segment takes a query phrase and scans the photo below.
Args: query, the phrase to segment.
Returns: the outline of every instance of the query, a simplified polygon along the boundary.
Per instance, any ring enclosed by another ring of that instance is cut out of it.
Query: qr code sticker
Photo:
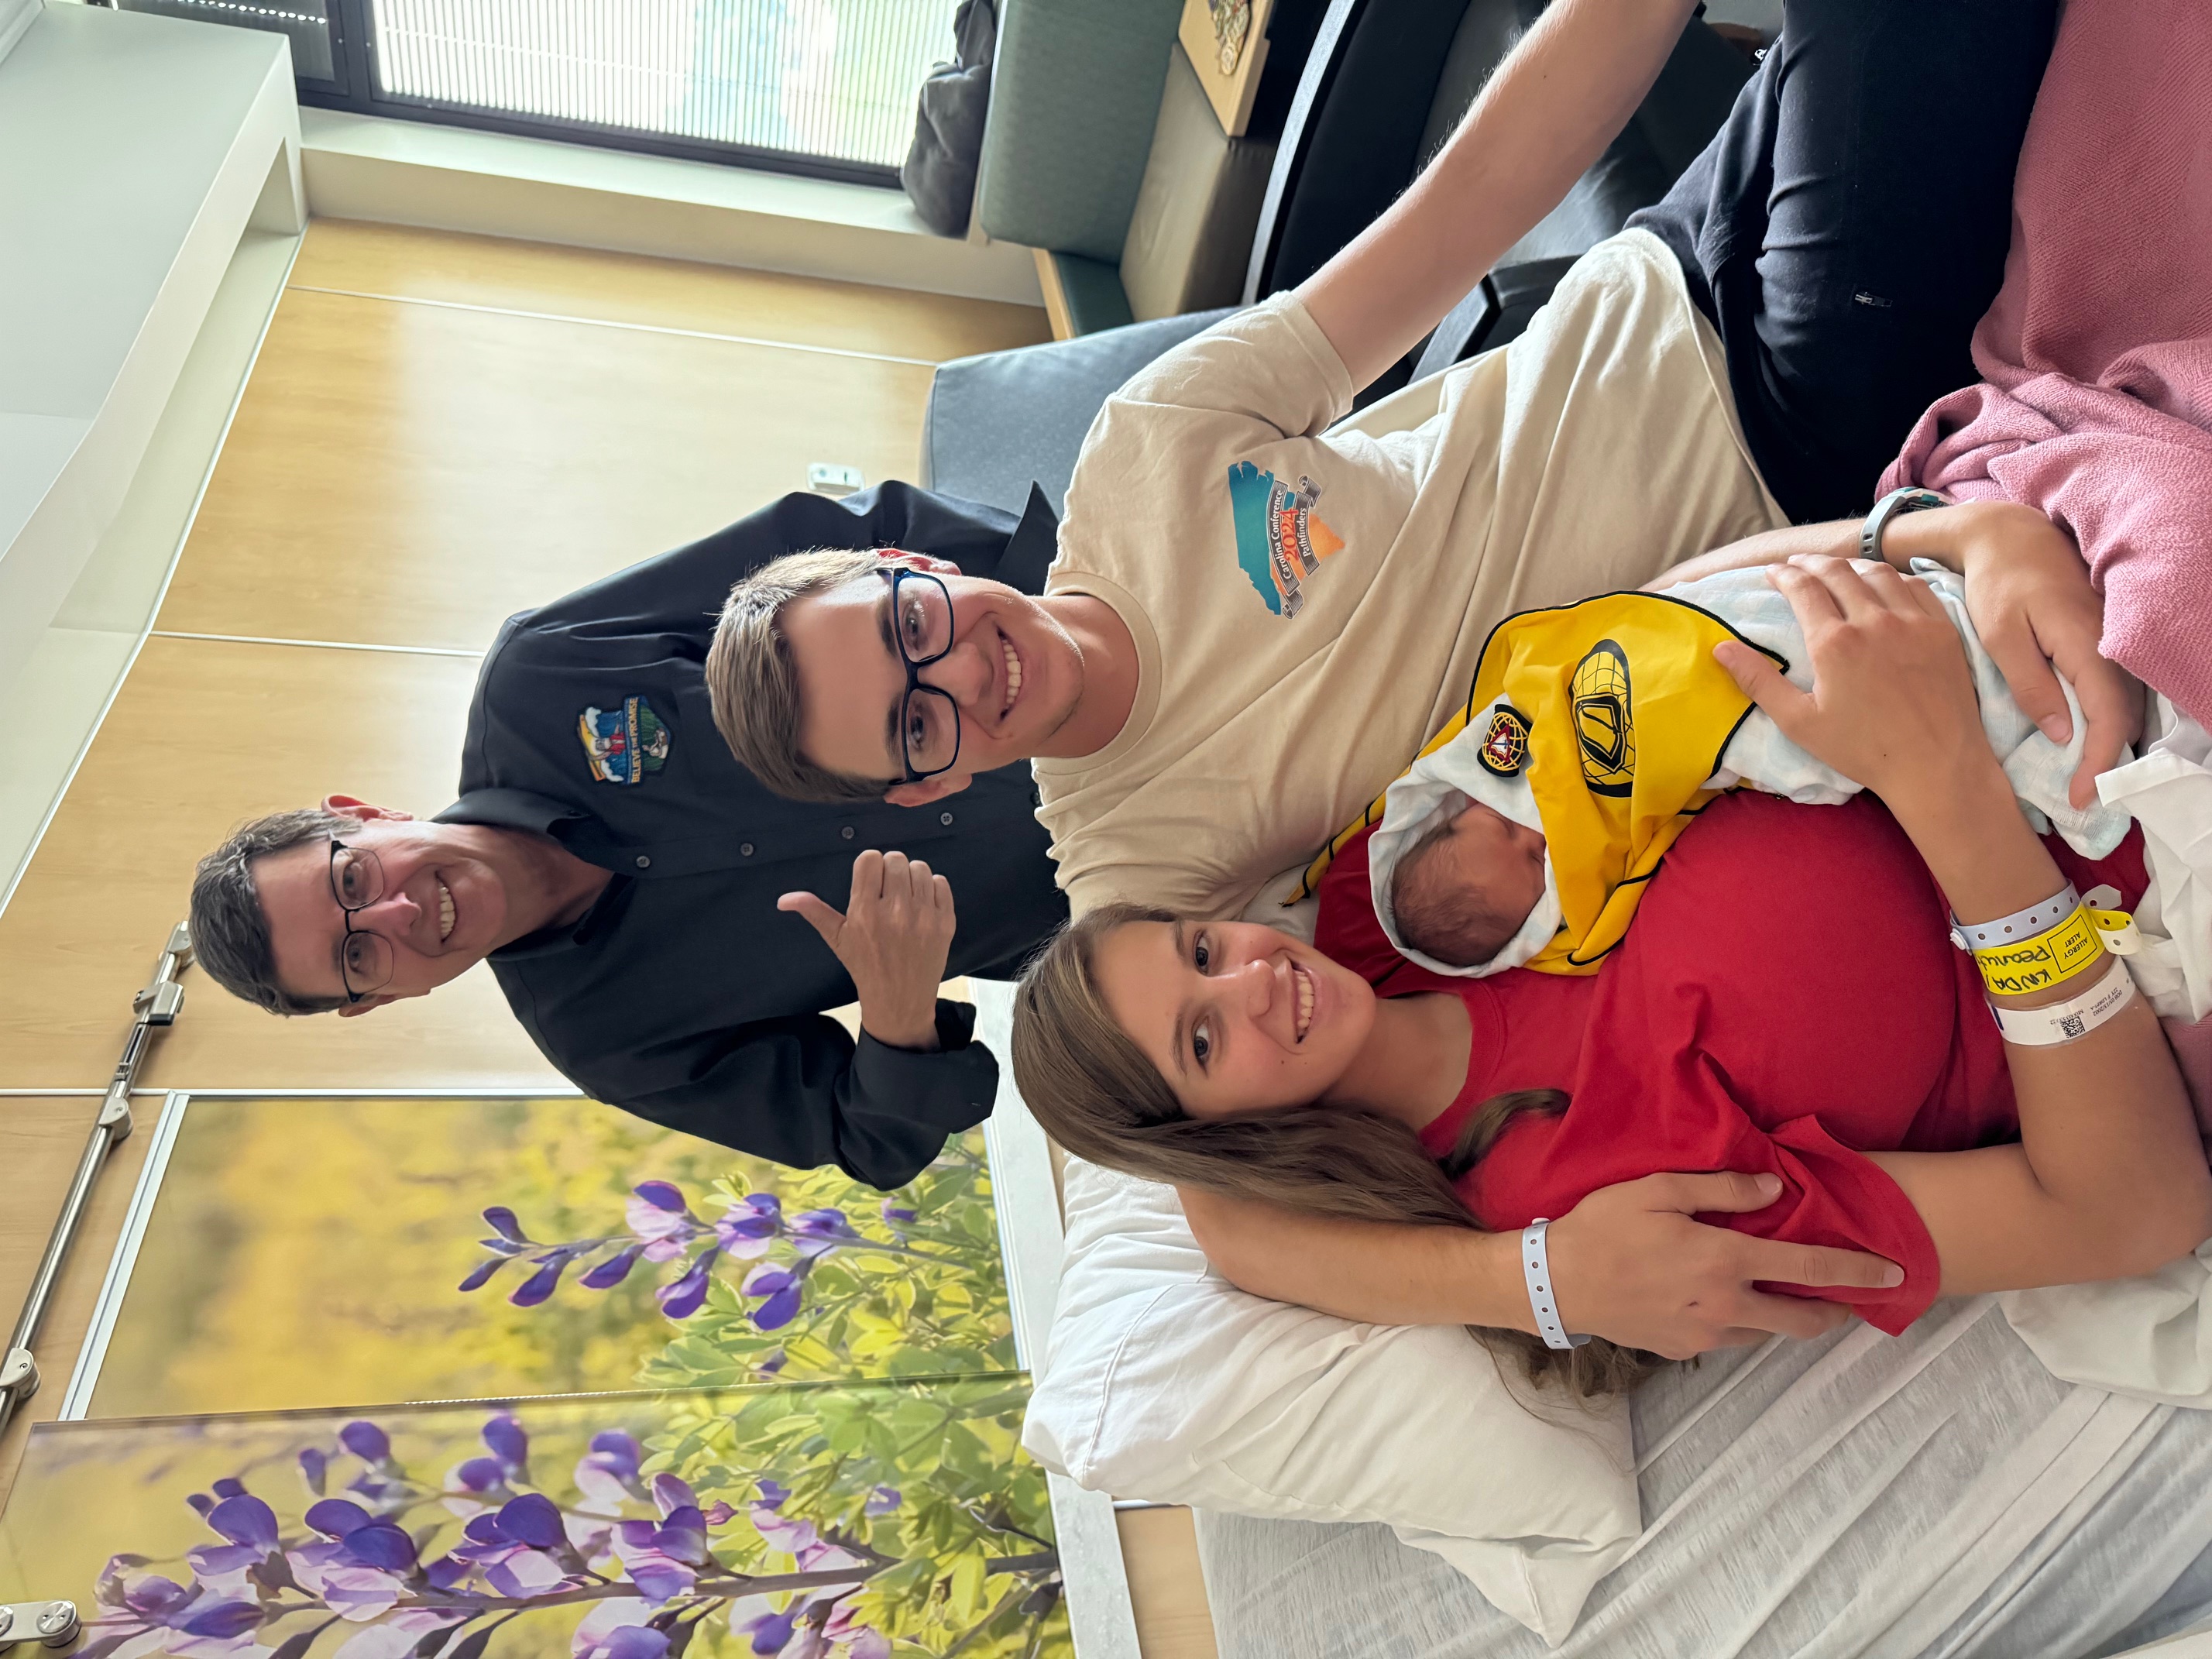
[[[2079,1038],[2085,1034],[2087,1027],[2084,1017],[2078,1013],[2070,1013],[2062,1017],[2060,1023],[2061,1030],[2068,1039]]]

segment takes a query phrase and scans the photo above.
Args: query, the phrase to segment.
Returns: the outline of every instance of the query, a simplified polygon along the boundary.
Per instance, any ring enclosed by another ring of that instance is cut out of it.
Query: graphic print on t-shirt
[[[1228,476],[1238,562],[1271,611],[1285,618],[1294,617],[1304,606],[1303,579],[1314,575],[1322,560],[1343,549],[1344,542],[1311,510],[1322,489],[1313,480],[1301,474],[1295,489],[1280,483],[1273,471],[1261,471],[1248,461],[1230,467]]]

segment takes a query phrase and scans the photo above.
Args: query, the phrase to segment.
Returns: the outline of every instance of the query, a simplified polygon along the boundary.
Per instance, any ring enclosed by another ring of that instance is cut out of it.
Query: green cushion
[[[1182,0],[1004,0],[976,211],[985,233],[996,238],[1117,264],[1145,172]]]
[[[1125,325],[1135,320],[1118,270],[1114,264],[1075,255],[1054,252],[1052,257],[1066,298],[1073,334],[1081,336]]]

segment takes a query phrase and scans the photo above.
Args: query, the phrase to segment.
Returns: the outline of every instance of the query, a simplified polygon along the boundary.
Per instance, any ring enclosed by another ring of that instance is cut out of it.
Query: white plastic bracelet
[[[1548,1347],[1557,1350],[1569,1350],[1586,1344],[1590,1339],[1588,1335],[1569,1336],[1559,1317],[1553,1291],[1546,1237],[1550,1218],[1538,1218],[1522,1234],[1522,1261],[1537,1330]]]
[[[2028,1010],[1991,1007],[2004,1042],[2024,1046],[2052,1046],[2075,1042],[2112,1018],[2135,999],[2136,986],[2125,962],[2116,957],[2095,984],[2069,1000]]]
[[[1976,924],[1965,924],[1954,920],[1953,941],[1962,950],[1978,951],[2021,943],[2051,931],[2072,915],[2082,902],[2070,881],[2052,898],[2011,915]]]
[[[1892,491],[1879,501],[1862,526],[1859,538],[1859,556],[1866,561],[1887,562],[1883,545],[1883,536],[1891,520],[1906,514],[1945,507],[1951,504],[1944,496],[1934,491],[1917,487],[1906,487]]]

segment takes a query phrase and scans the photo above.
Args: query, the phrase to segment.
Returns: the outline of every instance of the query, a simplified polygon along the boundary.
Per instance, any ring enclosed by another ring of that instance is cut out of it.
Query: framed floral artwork
[[[1045,1476],[1018,1446],[1026,1376],[754,1386],[750,1389],[386,1408],[370,1413],[292,1413],[40,1424],[33,1430],[0,1533],[0,1597],[76,1599],[87,1620],[81,1659],[554,1659],[885,1658],[921,1654],[1062,1659],[1073,1652]]]
[[[915,1182],[888,1197],[830,1170],[789,1170],[573,1097],[175,1096],[163,1108],[147,1177],[70,1401],[73,1411],[100,1416],[251,1411],[647,1388],[727,1387],[749,1382],[1004,1372],[1018,1368],[983,1132],[957,1136]]]
[[[896,1193],[877,1193],[831,1170],[793,1170],[667,1130],[581,1097],[520,1091],[168,1095],[58,1424],[38,1426],[0,1525],[0,1597],[74,1597],[88,1610],[89,1659],[682,1659],[684,1654],[857,1659],[927,1655],[1135,1659],[1135,1634],[1110,1502],[1036,1466],[1018,1442],[1059,1265],[1060,1219],[1042,1134],[1004,1079],[995,1113]],[[978,997],[991,1036],[1005,1042],[1007,996]]]

